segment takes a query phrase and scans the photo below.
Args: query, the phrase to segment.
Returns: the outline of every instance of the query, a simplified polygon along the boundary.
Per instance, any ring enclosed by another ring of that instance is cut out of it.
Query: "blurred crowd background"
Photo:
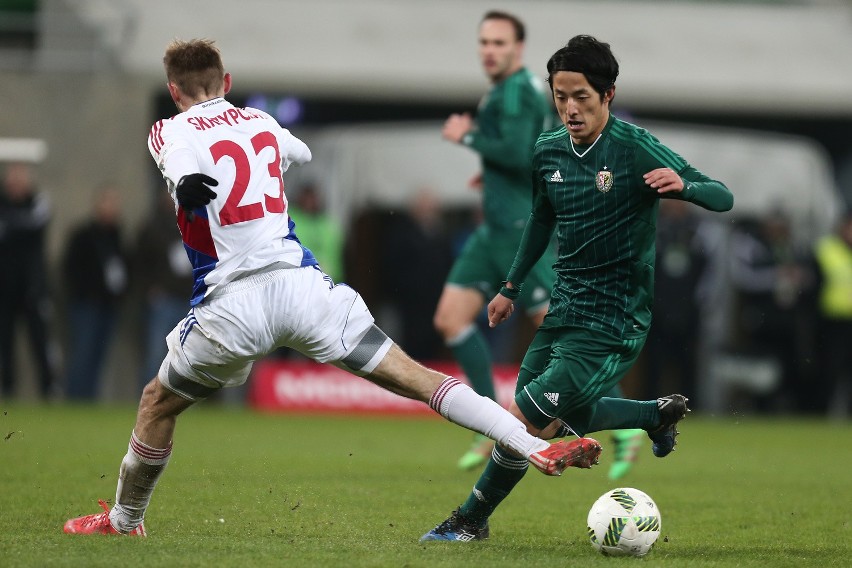
[[[150,124],[175,113],[162,77],[161,56],[171,38],[210,37],[218,41],[235,84],[230,101],[267,110],[313,148],[314,162],[286,174],[287,195],[300,239],[315,252],[327,274],[360,290],[381,326],[418,360],[445,360],[450,356],[432,326],[432,316],[451,261],[478,220],[478,195],[465,183],[479,169],[474,153],[440,140],[440,124],[449,113],[474,110],[487,85],[476,58],[476,32],[480,17],[491,8],[513,11],[528,23],[526,66],[544,78],[546,57],[576,33],[590,33],[610,42],[623,67],[614,111],[660,135],[695,166],[729,185],[737,200],[731,214],[708,216],[677,201],[662,203],[658,225],[656,305],[652,330],[640,363],[624,383],[626,394],[650,398],[661,392],[680,391],[707,412],[805,413],[847,419],[852,408],[852,216],[852,76],[844,71],[852,51],[852,5],[831,0],[663,1],[394,2],[329,0],[180,3],[134,0],[1,0],[0,9],[0,257],[0,399],[107,401],[134,400],[165,354],[164,336],[187,311],[191,276],[167,194],[145,146]],[[522,317],[487,335],[498,363],[518,363],[534,331]]]

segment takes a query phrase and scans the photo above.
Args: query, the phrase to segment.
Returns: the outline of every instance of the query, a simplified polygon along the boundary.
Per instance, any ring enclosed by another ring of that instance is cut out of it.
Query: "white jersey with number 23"
[[[186,250],[192,264],[195,282],[190,303],[194,306],[228,282],[262,270],[273,264],[283,267],[297,267],[317,265],[314,255],[298,241],[288,215],[282,175],[292,163],[301,164],[311,161],[311,153],[307,145],[278,124],[269,114],[256,109],[235,107],[223,98],[216,98],[196,105],[170,119],[158,121],[152,128],[148,138],[148,148],[167,182],[169,191],[176,203],[177,220]],[[188,212],[177,204],[174,188],[183,175],[203,173],[217,180],[219,185],[212,188],[218,196],[207,205]]]

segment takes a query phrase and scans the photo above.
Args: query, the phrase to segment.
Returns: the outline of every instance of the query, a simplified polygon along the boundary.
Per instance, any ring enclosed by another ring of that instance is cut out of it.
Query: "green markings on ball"
[[[633,520],[639,531],[644,532],[659,531],[661,525],[659,516],[634,516]]]
[[[619,542],[622,532],[629,519],[626,517],[613,517],[611,520],[604,538],[603,545],[606,546],[617,546]]]
[[[626,492],[622,490],[618,489],[611,492],[611,498],[618,503],[625,509],[628,514],[630,514],[638,502],[634,499],[631,495]]]

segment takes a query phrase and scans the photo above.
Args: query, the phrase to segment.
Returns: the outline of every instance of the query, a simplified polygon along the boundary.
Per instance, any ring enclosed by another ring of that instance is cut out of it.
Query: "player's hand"
[[[681,192],[684,187],[684,183],[681,177],[675,171],[670,168],[657,168],[643,175],[646,184],[657,191],[657,193],[661,194],[673,192]]]
[[[498,293],[488,305],[488,315],[489,327],[493,328],[510,317],[514,310],[514,306],[513,301]]]
[[[470,178],[468,182],[468,188],[475,191],[482,191],[483,187],[482,173],[479,173]]]
[[[179,180],[175,189],[176,197],[179,204],[185,211],[190,212],[195,208],[205,206],[218,195],[208,186],[218,186],[218,181],[211,177],[201,173],[187,174]]]
[[[460,143],[462,139],[473,127],[473,120],[468,112],[463,114],[453,114],[446,120],[442,130],[442,135],[445,139],[455,143]]]

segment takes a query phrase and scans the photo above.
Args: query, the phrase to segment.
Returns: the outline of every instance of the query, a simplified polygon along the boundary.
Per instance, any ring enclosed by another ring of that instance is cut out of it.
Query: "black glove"
[[[217,194],[207,186],[218,186],[218,181],[211,177],[201,173],[194,173],[182,177],[177,184],[175,191],[177,200],[179,204],[185,211],[190,212],[195,208],[207,205],[211,200],[217,197]]]

